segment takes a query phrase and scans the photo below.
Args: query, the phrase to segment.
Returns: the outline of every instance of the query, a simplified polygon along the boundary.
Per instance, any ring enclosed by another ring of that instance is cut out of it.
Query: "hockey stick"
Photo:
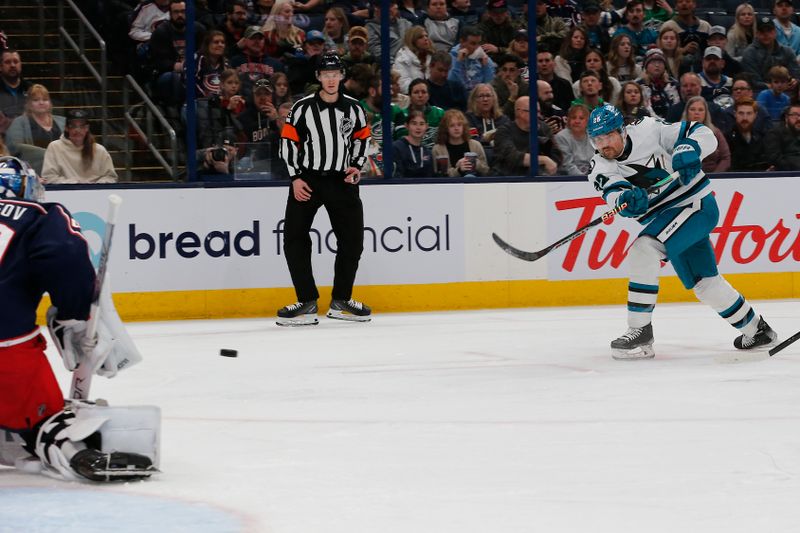
[[[96,336],[99,317],[99,300],[106,274],[113,234],[118,213],[122,201],[121,197],[112,193],[108,198],[109,203],[105,229],[96,277],[86,335],[90,339]],[[73,373],[69,399],[87,400],[91,384],[95,361],[91,359],[79,363]]]
[[[776,346],[769,350],[769,356],[772,356],[776,354],[793,343],[800,339],[800,331],[790,337],[786,339]]]
[[[555,249],[579,237],[595,226],[603,222],[619,213],[627,207],[627,203],[624,203],[604,213],[599,217],[594,219],[587,224],[561,239],[546,248],[535,252],[523,251],[511,245],[498,236],[495,232],[492,236],[496,244],[507,253],[515,257],[525,261],[535,261],[546,255]],[[673,173],[654,184],[646,189],[649,194],[659,192],[660,188],[670,183],[679,176],[677,171]]]

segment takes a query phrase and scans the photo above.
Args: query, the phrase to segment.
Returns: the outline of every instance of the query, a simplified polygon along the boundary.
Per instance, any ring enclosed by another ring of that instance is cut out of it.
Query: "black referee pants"
[[[284,232],[284,252],[298,301],[305,302],[318,299],[319,295],[312,271],[312,242],[309,232],[318,209],[323,205],[327,210],[333,231],[337,239],[337,250],[334,269],[334,280],[332,294],[332,299],[350,300],[358,265],[363,249],[363,206],[360,199],[358,185],[344,183],[344,173],[336,173],[332,176],[300,176],[312,188],[311,199],[303,202],[297,201],[290,186],[285,215]]]

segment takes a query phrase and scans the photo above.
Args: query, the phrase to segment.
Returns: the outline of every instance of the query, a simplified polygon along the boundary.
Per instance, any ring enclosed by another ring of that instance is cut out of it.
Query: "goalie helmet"
[[[44,188],[37,173],[29,164],[22,160],[15,157],[8,156],[0,157],[0,197],[5,198],[19,198],[38,202],[44,200]]]

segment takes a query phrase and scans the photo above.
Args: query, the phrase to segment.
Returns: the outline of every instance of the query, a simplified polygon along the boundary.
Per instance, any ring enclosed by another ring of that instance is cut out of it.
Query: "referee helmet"
[[[324,53],[319,62],[316,71],[317,74],[323,71],[330,70],[340,70],[344,75],[345,68],[339,56],[336,52],[329,51]]]

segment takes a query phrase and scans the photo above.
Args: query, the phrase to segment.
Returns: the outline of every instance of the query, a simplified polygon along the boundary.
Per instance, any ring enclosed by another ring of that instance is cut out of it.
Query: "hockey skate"
[[[626,333],[611,342],[612,356],[615,360],[628,360],[649,359],[654,358],[655,354],[653,347],[654,340],[651,323],[641,328],[629,328]]]
[[[737,349],[744,350],[748,350],[766,346],[770,346],[776,342],[777,338],[777,334],[766,322],[762,317],[760,317],[755,335],[752,338],[745,335],[741,335],[734,340],[734,345]]]
[[[278,310],[276,323],[281,326],[297,326],[314,325],[318,324],[317,313],[318,309],[316,300],[306,302],[298,302],[286,306]]]
[[[76,453],[70,461],[70,465],[75,472],[83,477],[93,481],[129,481],[148,478],[159,471],[152,465],[152,461],[146,456],[134,453],[116,452],[107,453],[92,449],[85,449]]]
[[[371,311],[370,307],[351,298],[347,301],[343,300],[332,300],[327,315],[328,318],[351,321],[366,322],[371,320]]]

